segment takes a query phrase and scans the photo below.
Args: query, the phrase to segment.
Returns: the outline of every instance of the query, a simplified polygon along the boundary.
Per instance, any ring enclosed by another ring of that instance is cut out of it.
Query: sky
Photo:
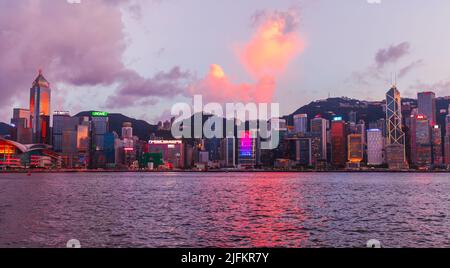
[[[450,0],[241,0],[237,1],[223,0],[208,1],[202,0],[0,0],[0,121],[8,122],[14,107],[28,108],[29,89],[40,68],[51,84],[52,92],[52,110],[70,111],[72,115],[84,110],[117,112],[153,123],[170,117],[170,108],[177,102],[192,102],[193,94],[201,94],[206,102],[279,102],[282,114],[288,114],[314,100],[341,96],[369,100],[381,100],[391,85],[395,72],[397,85],[403,97],[415,97],[418,91],[434,90],[438,96],[450,96],[450,34],[446,28],[450,14]]]

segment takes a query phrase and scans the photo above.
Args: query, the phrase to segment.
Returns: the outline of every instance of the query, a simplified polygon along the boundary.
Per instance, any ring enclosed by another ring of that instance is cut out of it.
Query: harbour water
[[[385,247],[450,247],[450,174],[442,173],[73,173],[43,174],[0,174],[0,247],[64,247],[69,239],[78,239],[83,247],[298,247],[363,247],[370,238],[380,240]]]

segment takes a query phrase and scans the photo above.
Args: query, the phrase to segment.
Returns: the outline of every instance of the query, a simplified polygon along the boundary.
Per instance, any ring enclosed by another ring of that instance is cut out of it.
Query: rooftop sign
[[[95,111],[90,114],[94,117],[107,117],[108,115],[108,113],[106,112]]]

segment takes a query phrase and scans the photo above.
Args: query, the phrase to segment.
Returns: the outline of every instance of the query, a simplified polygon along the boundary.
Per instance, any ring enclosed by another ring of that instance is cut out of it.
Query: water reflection
[[[378,239],[387,247],[449,247],[450,222],[448,218],[450,207],[450,182],[448,174],[395,174],[395,179],[391,174],[339,173],[199,173],[123,173],[93,173],[89,174],[34,174],[30,177],[19,174],[0,174],[0,247],[64,247],[69,239],[77,238],[84,247],[363,247],[368,239]]]

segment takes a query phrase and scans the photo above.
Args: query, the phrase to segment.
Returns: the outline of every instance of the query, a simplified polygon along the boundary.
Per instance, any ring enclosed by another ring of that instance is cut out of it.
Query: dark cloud
[[[257,27],[261,26],[261,24],[266,22],[270,20],[275,21],[281,21],[286,24],[284,26],[285,33],[289,33],[298,30],[300,22],[300,8],[296,6],[292,7],[285,11],[273,10],[257,10],[251,17],[251,23],[253,27]]]
[[[66,1],[42,0],[21,0],[19,1],[0,1],[0,90],[1,94],[0,105],[2,109],[9,109],[10,105],[14,98],[26,101],[28,94],[28,90],[39,68],[44,69],[44,74],[51,83],[64,83],[70,86],[109,86],[113,89],[118,86],[117,90],[123,99],[128,94],[132,97],[145,95],[157,97],[172,96],[182,91],[171,79],[177,80],[188,75],[175,68],[167,73],[160,73],[149,79],[126,67],[121,60],[126,48],[126,40],[121,10],[129,10],[139,17],[140,11],[139,7],[134,0],[118,0],[82,1],[76,4],[70,4]]]
[[[136,104],[143,104],[148,105],[151,103],[156,104],[153,97],[155,96],[162,97],[171,97],[177,95],[182,95],[186,93],[187,83],[189,83],[191,76],[189,72],[183,71],[178,67],[175,67],[168,72],[160,72],[148,79],[143,78],[134,72],[127,71],[123,74],[120,75],[120,82],[122,85],[118,91],[107,99],[106,106],[108,108],[112,108],[136,106]]]
[[[374,62],[368,67],[365,70],[357,72],[353,72],[349,80],[347,81],[353,82],[359,85],[369,86],[373,81],[383,81],[387,83],[391,82],[392,73],[386,74],[386,65],[396,63],[409,54],[411,46],[409,42],[403,42],[396,45],[392,45],[386,48],[379,49],[376,53],[374,58]],[[424,61],[421,59],[412,62],[400,68],[397,73],[397,78],[402,78],[406,76],[414,70],[424,65]]]

